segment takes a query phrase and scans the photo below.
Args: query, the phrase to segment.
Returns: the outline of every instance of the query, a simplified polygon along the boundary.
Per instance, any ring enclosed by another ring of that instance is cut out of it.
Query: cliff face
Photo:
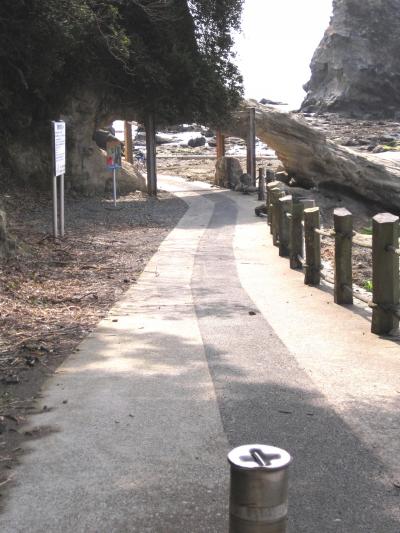
[[[107,169],[105,155],[95,143],[93,136],[96,129],[103,127],[118,118],[130,120],[136,120],[135,112],[129,107],[121,109],[107,107],[107,103],[101,92],[92,86],[83,87],[66,97],[62,112],[56,117],[65,121],[67,132],[67,160],[65,180],[66,189],[89,195],[103,193],[111,179],[111,172]],[[20,135],[9,138],[8,142],[0,146],[0,180],[2,172],[8,171],[16,181],[43,189],[50,189],[52,176],[51,153],[51,130],[49,121],[42,121],[31,125]],[[134,164],[119,171],[118,187],[122,193],[138,190],[146,191],[145,179]]]
[[[330,25],[312,59],[311,66],[311,79],[304,87],[307,95],[302,105],[302,111],[323,111],[342,112],[346,114],[395,117],[400,115],[400,17],[400,0],[333,0],[333,14]]]

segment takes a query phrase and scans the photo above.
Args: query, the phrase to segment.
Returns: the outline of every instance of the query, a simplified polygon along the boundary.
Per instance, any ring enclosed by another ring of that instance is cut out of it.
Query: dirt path
[[[16,257],[0,264],[0,484],[9,479],[10,469],[16,460],[23,440],[33,436],[20,429],[28,413],[35,409],[34,401],[43,383],[104,316],[112,305],[136,280],[159,245],[185,212],[186,206],[181,200],[167,193],[161,192],[157,200],[139,192],[121,198],[118,210],[113,211],[110,201],[99,198],[81,199],[66,197],[66,238],[55,242],[48,233],[51,222],[51,202],[47,195],[19,189],[6,192],[5,200],[10,232],[19,242],[19,250]]]

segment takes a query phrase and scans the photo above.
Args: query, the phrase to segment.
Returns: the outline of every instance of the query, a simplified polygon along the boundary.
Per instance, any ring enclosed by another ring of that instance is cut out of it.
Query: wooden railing
[[[290,268],[304,270],[305,284],[318,286],[323,278],[334,285],[334,302],[340,305],[351,305],[355,297],[372,307],[372,333],[386,335],[398,327],[400,318],[399,233],[399,217],[389,213],[380,213],[372,218],[372,237],[358,234],[353,231],[353,216],[346,208],[338,208],[334,210],[333,228],[329,230],[320,228],[320,211],[313,200],[296,198],[286,193],[282,182],[274,181],[266,185],[266,209],[274,246],[278,247],[280,256],[290,258]],[[372,299],[353,290],[352,255],[353,245],[372,249]],[[332,239],[335,243],[334,266],[334,276],[333,280],[323,273],[321,257],[321,237]]]

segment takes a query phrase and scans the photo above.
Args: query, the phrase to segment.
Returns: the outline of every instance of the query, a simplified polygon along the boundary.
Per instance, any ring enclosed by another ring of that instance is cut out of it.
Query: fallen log
[[[375,155],[362,155],[346,147],[340,146],[327,139],[323,133],[313,128],[298,114],[279,111],[252,101],[244,101],[229,125],[224,130],[224,134],[247,138],[249,127],[249,108],[254,107],[256,111],[256,136],[275,151],[290,177],[294,179],[297,185],[309,188],[313,186],[346,191],[390,210],[396,214],[400,212],[400,162],[380,158]]]

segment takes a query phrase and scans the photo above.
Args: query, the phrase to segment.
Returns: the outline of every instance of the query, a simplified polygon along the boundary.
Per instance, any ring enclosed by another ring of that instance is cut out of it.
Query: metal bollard
[[[288,500],[288,468],[292,460],[290,454],[284,450],[271,446],[255,444],[237,447],[228,454],[228,461],[231,467],[230,504],[229,533],[286,533]]]

